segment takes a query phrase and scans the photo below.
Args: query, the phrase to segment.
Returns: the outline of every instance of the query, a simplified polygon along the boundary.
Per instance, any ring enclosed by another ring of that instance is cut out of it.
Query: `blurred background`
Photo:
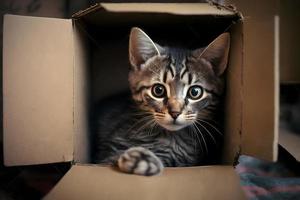
[[[251,13],[247,13],[247,7],[255,8],[256,13],[263,13],[266,6],[271,5],[276,8],[276,12],[280,17],[280,108],[280,120],[279,143],[299,161],[300,157],[300,57],[299,53],[300,43],[300,14],[299,10],[300,6],[300,1],[296,0],[263,0],[265,1],[235,0],[242,5],[246,17],[251,16]],[[6,168],[3,166],[2,151],[2,118],[1,117],[0,138],[0,199],[38,199],[50,190],[69,168],[70,164],[45,165],[41,166],[23,167],[14,167]],[[63,18],[70,18],[72,14],[97,2],[93,0],[0,0],[0,32],[1,36],[0,45],[0,72],[2,78],[2,39],[3,15],[7,13],[11,14],[35,16]],[[183,0],[171,1],[174,2],[202,2],[199,0],[191,0],[187,1]],[[157,0],[143,0],[143,2],[165,2]],[[137,2],[135,1],[106,1],[100,2]],[[2,80],[0,81],[0,88],[2,96]],[[2,106],[0,107],[0,114],[2,117]],[[2,105],[2,97],[0,99]]]

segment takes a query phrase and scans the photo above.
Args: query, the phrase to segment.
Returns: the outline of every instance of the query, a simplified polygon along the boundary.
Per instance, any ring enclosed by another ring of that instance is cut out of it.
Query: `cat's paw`
[[[149,176],[156,175],[161,173],[163,169],[163,165],[160,159],[152,152],[142,147],[132,147],[127,150],[119,157],[118,162],[118,166],[120,170],[127,173],[131,173],[141,175]]]

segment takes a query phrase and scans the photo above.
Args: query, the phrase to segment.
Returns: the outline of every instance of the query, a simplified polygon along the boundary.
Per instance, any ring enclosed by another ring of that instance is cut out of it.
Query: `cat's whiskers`
[[[142,132],[142,130],[145,130],[147,128],[152,127],[150,126],[154,124],[152,123],[156,123],[154,119],[153,118],[151,119],[140,127],[141,128],[137,129],[135,135],[143,133]]]
[[[187,114],[184,116],[190,117],[191,116],[192,117],[196,117],[198,115],[196,114]]]
[[[186,114],[185,117],[186,120],[195,120],[197,116],[196,114]]]
[[[208,125],[218,132],[222,137],[223,135],[223,133],[219,132],[221,131],[217,129],[217,128],[207,121],[199,118],[197,118],[197,120],[207,124]]]
[[[163,118],[155,117],[156,122],[163,121],[165,119]]]
[[[154,119],[153,122],[150,126],[151,126],[151,127],[148,132],[148,136],[152,136],[152,132],[156,126],[157,124]]]
[[[155,116],[159,116],[164,117],[165,115],[166,114],[162,113],[155,112],[154,114]]]
[[[191,130],[192,132],[191,128],[193,128],[189,126],[187,130],[188,130],[188,133],[191,138],[192,136],[193,147],[194,145],[194,150],[196,153],[197,144],[195,140],[194,134],[191,134]],[[202,148],[201,144],[200,145]]]
[[[148,119],[147,122],[143,123],[143,125],[139,127],[136,131],[138,132],[146,128],[153,123],[153,119],[151,118],[152,119]]]
[[[207,117],[206,116],[198,115],[197,118],[197,120],[203,120],[207,122],[212,122],[218,125],[220,123],[212,119],[207,119]]]
[[[165,118],[165,114],[159,113],[155,112],[157,113],[154,113],[154,118],[157,120],[163,120]]]
[[[194,122],[198,124],[210,135],[210,136],[213,140],[216,145],[217,145],[217,143],[214,137],[213,138],[213,134],[203,125],[199,122],[197,121]]]
[[[196,133],[199,133],[204,143],[207,154],[208,153],[208,149],[207,144],[205,140],[205,138],[202,133],[200,129],[197,127],[196,123],[193,123],[193,125],[196,129],[197,130]]]
[[[191,125],[192,130],[192,134],[193,132],[194,136],[195,134],[201,148],[201,151],[204,152],[202,145],[201,139],[199,137],[197,131],[194,126],[194,123],[192,127]]]
[[[190,122],[194,122],[196,119],[196,117],[194,116],[185,116],[185,120]]]
[[[186,120],[196,120],[198,118],[194,117],[185,117]]]
[[[161,117],[155,117],[156,120],[163,120],[165,118]]]
[[[150,115],[148,116],[146,116],[140,119],[131,126],[126,132],[126,134],[133,130],[135,127],[141,123],[142,123],[151,119],[152,119],[154,118]]]

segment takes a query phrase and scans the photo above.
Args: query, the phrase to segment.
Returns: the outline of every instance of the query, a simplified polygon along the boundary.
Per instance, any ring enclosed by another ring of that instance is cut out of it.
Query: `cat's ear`
[[[196,49],[194,52],[194,56],[196,53],[196,57],[201,59],[205,59],[206,61],[210,62],[216,75],[221,76],[224,72],[227,66],[229,50],[230,46],[230,34],[228,33],[224,33],[220,35],[212,42],[202,51],[198,51],[198,54]]]
[[[156,55],[160,55],[161,53],[162,48],[158,45],[154,43],[148,35],[140,29],[135,27],[131,29],[131,30],[129,42],[129,59],[132,66],[136,69],[140,69],[142,64],[143,64],[150,58]]]

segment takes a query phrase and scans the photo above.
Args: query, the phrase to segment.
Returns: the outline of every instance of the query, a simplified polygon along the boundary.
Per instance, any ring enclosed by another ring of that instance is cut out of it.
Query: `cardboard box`
[[[239,180],[232,165],[240,153],[251,155],[271,160],[276,158],[274,126],[264,128],[264,136],[269,140],[263,141],[247,124],[254,124],[257,119],[244,117],[246,110],[255,106],[255,111],[264,110],[265,105],[261,104],[255,105],[245,98],[250,86],[249,82],[256,81],[257,77],[246,73],[250,66],[245,64],[249,56],[244,48],[244,30],[248,26],[239,13],[229,8],[200,3],[178,4],[142,4],[138,3],[120,4],[105,4],[96,4],[96,5],[75,14],[72,19],[55,19],[6,15],[4,21],[4,46],[3,85],[4,107],[4,161],[6,166],[15,166],[62,162],[71,162],[72,166],[69,171],[48,195],[44,199],[243,199],[244,195],[239,186]],[[102,167],[89,164],[88,111],[90,104],[103,97],[127,88],[128,58],[128,41],[129,31],[132,26],[142,27],[155,39],[163,38],[163,34],[174,38],[191,39],[186,37],[192,33],[196,35],[198,47],[207,43],[224,31],[230,31],[231,35],[230,57],[226,77],[227,84],[225,114],[225,137],[222,166],[204,166],[184,168],[167,168],[161,176],[153,177],[144,177],[119,173],[108,167]],[[275,119],[274,112],[257,113],[262,123]],[[274,73],[269,73],[266,78],[274,83]],[[273,89],[270,93],[272,101],[277,98]],[[255,86],[250,91],[256,90],[261,94],[263,89]],[[269,72],[274,72],[274,66],[269,66]],[[264,60],[273,60],[273,54]],[[261,65],[253,65],[252,68],[259,68]]]

